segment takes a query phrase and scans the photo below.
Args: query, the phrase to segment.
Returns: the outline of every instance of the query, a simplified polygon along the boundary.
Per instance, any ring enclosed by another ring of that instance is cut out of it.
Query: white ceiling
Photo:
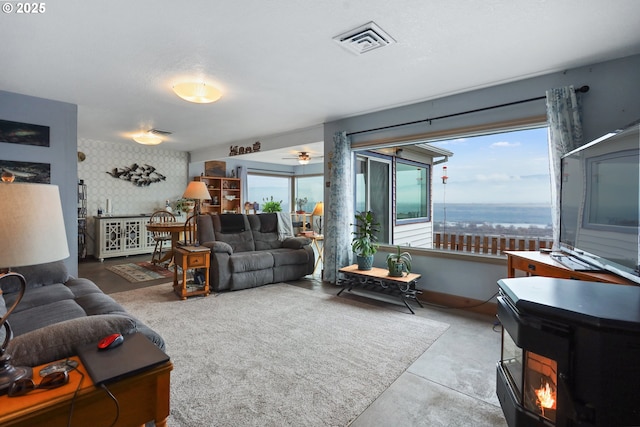
[[[4,12],[0,18],[0,89],[78,104],[78,137],[107,141],[130,141],[129,134],[152,127],[174,132],[162,147],[184,151],[190,151],[310,127],[335,119],[417,102],[583,65],[640,53],[640,0],[397,0],[337,1],[271,0],[112,1],[61,0],[45,3],[46,11],[38,16]],[[338,45],[332,38],[372,20],[395,39],[395,44],[357,56]],[[170,86],[187,78],[202,79],[223,89],[222,100],[208,105],[189,104],[173,94]],[[293,153],[304,147],[291,147]]]

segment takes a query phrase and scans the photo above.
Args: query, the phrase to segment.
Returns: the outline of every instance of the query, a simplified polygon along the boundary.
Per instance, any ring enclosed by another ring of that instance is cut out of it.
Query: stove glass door
[[[523,399],[525,408],[534,413],[542,416],[555,423],[556,419],[557,387],[557,362],[551,359],[529,351],[525,351],[524,393]]]

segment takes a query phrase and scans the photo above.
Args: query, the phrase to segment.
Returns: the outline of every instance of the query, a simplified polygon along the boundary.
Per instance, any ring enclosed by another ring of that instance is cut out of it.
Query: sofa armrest
[[[304,237],[290,237],[283,240],[282,245],[283,248],[294,249],[300,249],[310,244],[311,242],[310,238]]]
[[[228,243],[220,241],[213,241],[209,242],[206,242],[201,245],[205,246],[210,248],[212,253],[226,253],[230,255],[234,254],[233,253],[233,249]]]
[[[105,336],[115,333],[126,335],[137,332],[137,321],[128,315],[108,314],[83,317],[73,319],[54,324],[17,336],[10,341],[6,352],[11,355],[14,365],[34,366],[57,360],[74,355],[78,346],[95,343]]]

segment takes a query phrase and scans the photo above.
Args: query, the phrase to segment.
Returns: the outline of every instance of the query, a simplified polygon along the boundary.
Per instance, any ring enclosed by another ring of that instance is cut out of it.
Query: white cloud
[[[515,142],[513,143],[505,141],[499,141],[501,142],[496,142],[491,144],[490,147],[493,148],[500,148],[505,147],[509,148],[514,147],[518,147],[521,145],[520,142]]]

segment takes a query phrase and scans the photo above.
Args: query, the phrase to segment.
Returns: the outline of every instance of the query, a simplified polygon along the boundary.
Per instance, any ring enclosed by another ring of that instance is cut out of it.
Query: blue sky
[[[444,148],[454,153],[448,162],[435,166],[433,172],[433,195],[435,203],[521,203],[550,204],[550,191],[547,140],[547,127],[475,137],[462,138],[431,143],[432,145]],[[448,179],[446,186],[442,184],[443,166],[447,166]]]

